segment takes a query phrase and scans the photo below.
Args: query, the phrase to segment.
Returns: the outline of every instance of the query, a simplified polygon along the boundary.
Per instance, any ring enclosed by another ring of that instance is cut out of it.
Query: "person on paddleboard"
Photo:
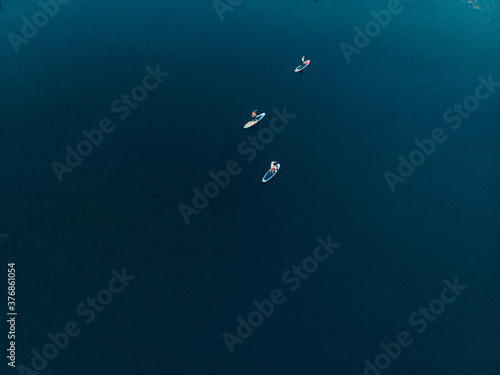
[[[255,120],[256,115],[257,116],[256,112],[257,114],[257,110],[254,110],[251,115],[254,120]]]
[[[271,164],[270,168],[271,172],[271,173],[275,173],[276,172],[278,168],[277,165],[277,161],[272,161]]]

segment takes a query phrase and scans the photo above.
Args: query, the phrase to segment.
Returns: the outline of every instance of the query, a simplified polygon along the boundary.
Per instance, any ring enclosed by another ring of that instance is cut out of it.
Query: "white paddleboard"
[[[262,179],[263,184],[264,183],[267,182],[275,176],[278,172],[280,168],[280,164],[277,164],[277,169],[274,173],[270,170],[266,173]]]
[[[311,60],[308,60],[298,66],[295,70],[295,72],[299,72],[306,68],[309,65],[310,61]]]
[[[263,118],[265,115],[265,113],[262,113],[257,116],[256,116],[254,120],[251,121],[244,125],[244,128],[249,128],[253,126],[263,119]]]

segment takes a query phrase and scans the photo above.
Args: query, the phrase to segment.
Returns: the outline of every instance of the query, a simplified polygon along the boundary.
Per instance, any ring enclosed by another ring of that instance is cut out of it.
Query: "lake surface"
[[[5,0],[0,10],[2,67],[0,71],[1,125],[1,260],[16,263],[16,369],[8,367],[7,373],[22,373],[20,365],[33,369],[32,358],[71,322],[79,329],[55,355],[48,346],[46,365],[39,358],[40,374],[377,374],[500,374],[499,282],[500,136],[500,1],[469,1],[335,2],[323,0],[253,1],[151,1],[144,4],[130,1],[84,2],[73,0],[47,9],[54,15],[43,17],[40,4]],[[237,328],[262,301],[274,298],[278,303],[253,316],[255,328]],[[222,188],[208,187],[209,201],[194,197],[212,181],[210,172],[220,175]],[[281,163],[279,174],[265,185],[260,182],[273,159]],[[255,108],[267,116],[251,129],[242,129]],[[312,62],[301,74],[293,73],[303,55]],[[68,147],[87,156],[71,156],[67,165]],[[381,14],[382,27],[370,12]],[[318,237],[328,244],[317,250]],[[117,278],[124,268],[129,280]],[[233,175],[224,178],[228,162]],[[380,345],[389,345],[392,357]],[[28,21],[42,26],[23,26]]]

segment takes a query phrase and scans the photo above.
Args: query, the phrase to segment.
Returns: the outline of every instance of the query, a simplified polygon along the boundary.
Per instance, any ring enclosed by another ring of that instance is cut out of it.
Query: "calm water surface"
[[[69,1],[15,54],[7,34],[21,34],[22,23],[41,9],[37,2],[4,1],[0,14],[2,68],[0,72],[1,126],[1,232],[10,235],[1,242],[4,264],[15,261],[17,282],[16,366],[5,371],[15,374],[21,364],[32,368],[32,349],[39,351],[50,342],[46,334],[59,332],[72,320],[82,329],[40,374],[363,374],[365,358],[373,362],[382,349],[379,344],[395,341],[402,330],[414,339],[380,374],[499,374],[499,187],[500,90],[497,86],[455,130],[442,114],[475,92],[480,76],[500,82],[500,1],[401,1],[401,11],[348,63],[339,46],[343,42],[353,45],[357,27],[363,29],[373,18],[369,11],[387,9],[387,1],[346,2],[290,0],[285,2],[245,1],[224,13],[222,22],[211,1],[89,2]],[[231,355],[222,337],[224,331],[236,335],[239,315],[245,319],[255,308],[251,301],[269,299],[274,288],[282,290],[286,299]],[[178,205],[193,205],[193,188],[203,190],[211,171],[218,172],[231,160],[237,161],[242,171],[186,225]],[[428,139],[437,127],[448,137],[392,193],[384,176],[385,171],[397,173],[400,155],[407,159],[419,140]],[[74,148],[85,138],[81,131],[95,129],[107,117],[115,128],[59,183],[51,163],[65,163],[67,145]],[[342,245],[293,291],[282,280],[283,273],[313,254],[317,237]],[[158,66],[169,75],[122,121],[110,104],[142,83],[148,68]],[[97,295],[123,267],[136,278],[87,324],[76,307]],[[442,294],[445,279],[468,286],[421,334],[408,318]],[[273,139],[249,161],[239,148],[242,142],[272,133]],[[283,109],[295,117],[278,133],[263,131]],[[266,185],[260,182],[272,159],[282,163],[279,175]],[[255,108],[268,115],[250,131],[241,129]],[[302,75],[293,72],[303,54],[312,62]]]

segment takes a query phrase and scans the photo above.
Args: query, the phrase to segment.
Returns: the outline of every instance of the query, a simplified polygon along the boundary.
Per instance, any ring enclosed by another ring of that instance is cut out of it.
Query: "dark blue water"
[[[399,13],[347,62],[339,46],[343,42],[353,45],[356,30],[374,19],[369,12],[387,9],[387,1],[346,3],[326,1],[242,2],[219,16],[211,1],[150,1],[68,2],[15,53],[8,33],[22,35],[23,17],[32,21],[39,4],[5,0],[0,10],[1,46],[1,223],[4,281],[8,262],[16,262],[16,370],[2,360],[2,373],[22,373],[20,365],[32,368],[32,349],[42,352],[49,339],[46,334],[60,332],[72,320],[82,329],[39,373],[44,374],[363,374],[366,359],[373,363],[385,344],[396,341],[400,332],[407,331],[413,341],[386,364],[379,356],[380,374],[499,374],[499,190],[500,88],[494,85],[478,91],[485,99],[467,102],[470,110],[457,129],[443,119],[444,112],[475,94],[481,78],[500,81],[500,5],[499,1],[402,1]],[[223,338],[224,331],[236,336],[239,316],[245,319],[256,309],[252,302],[268,299],[275,288],[287,299],[230,353]],[[233,159],[241,171],[186,224],[178,205],[193,206],[193,189],[201,189]],[[313,255],[317,237],[328,238],[341,246],[293,291],[282,280],[283,273]],[[115,126],[70,173],[64,173],[60,183],[51,163],[65,163],[67,145],[74,149],[105,117]],[[391,191],[383,172],[398,174],[399,154],[407,160],[419,141],[430,138],[437,127],[448,137]],[[101,292],[123,267],[135,278],[87,324],[76,308]],[[155,67],[169,74],[122,120],[109,106],[136,87]],[[424,331],[408,320],[421,306],[427,308],[455,278],[467,288],[429,321]],[[250,137],[273,136],[250,160]],[[280,161],[280,173],[267,184],[260,183],[272,160]],[[267,116],[253,129],[242,129],[254,108]],[[312,62],[300,75],[293,72],[303,54]],[[275,112],[291,115],[284,127]],[[1,341],[8,347],[4,323]],[[270,131],[273,122],[281,131]]]

